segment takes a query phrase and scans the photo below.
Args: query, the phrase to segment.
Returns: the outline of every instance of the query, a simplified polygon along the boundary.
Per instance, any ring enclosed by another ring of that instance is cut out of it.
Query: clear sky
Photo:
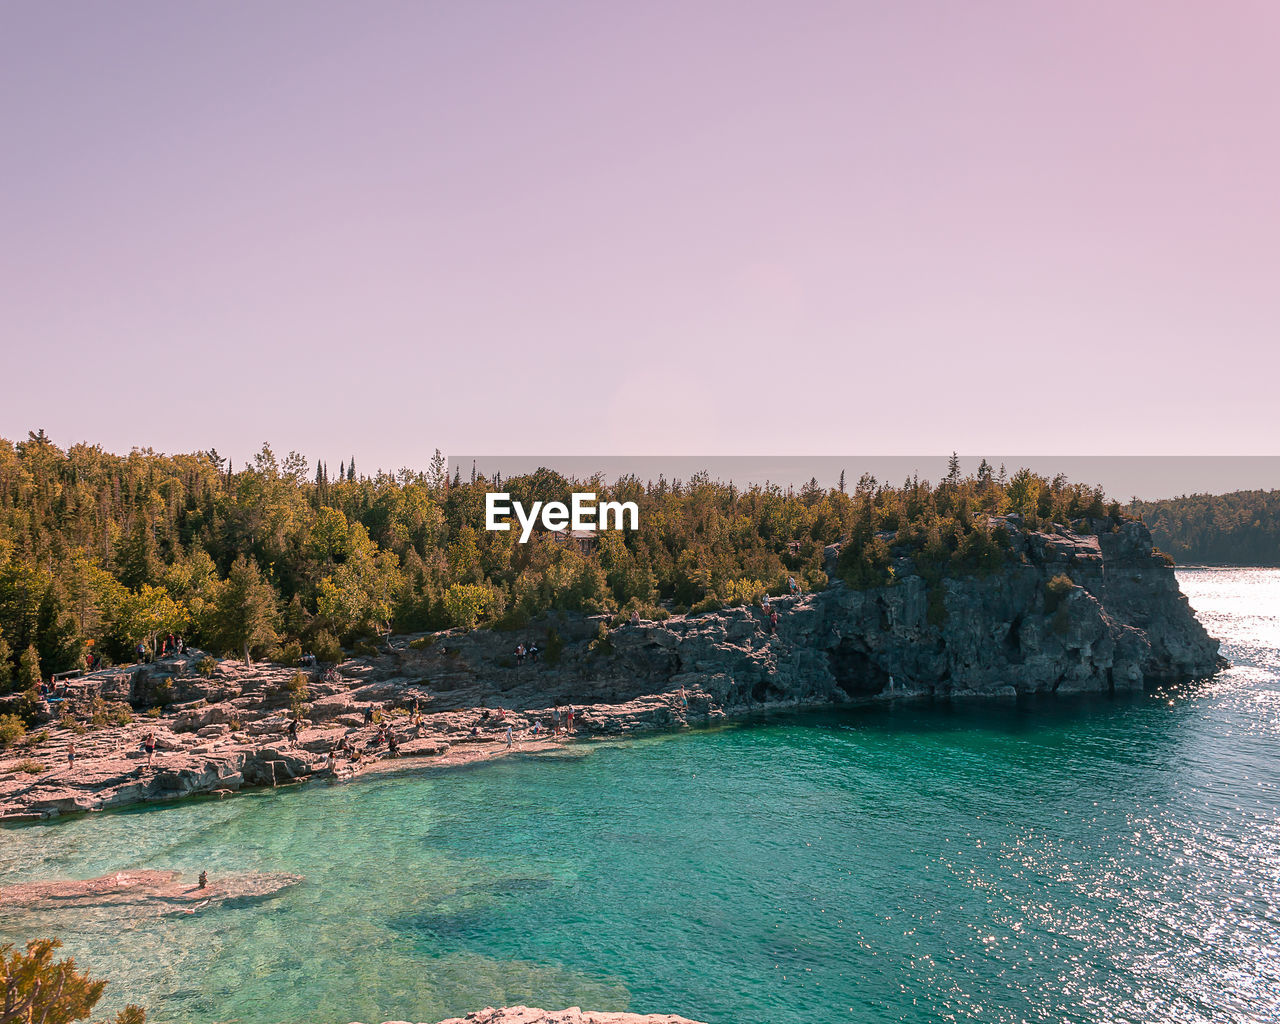
[[[530,453],[822,454],[1010,451],[1047,454],[1276,454],[1280,251],[1280,9],[1274,2],[700,2],[138,2],[7,2],[0,6],[0,436],[43,427],[58,441],[183,451],[214,446],[242,461],[264,440],[336,463],[354,453],[362,470],[425,464],[432,449]]]

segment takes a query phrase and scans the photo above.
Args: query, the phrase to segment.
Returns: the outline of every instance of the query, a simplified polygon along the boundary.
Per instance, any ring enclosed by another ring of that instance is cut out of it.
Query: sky
[[[0,437],[43,428],[61,445],[87,440],[115,451],[216,449],[244,461],[263,443],[363,469],[425,466],[432,450],[533,454],[785,454],[1007,452],[1053,455],[1275,455],[1280,285],[1280,6],[1269,2],[769,2],[489,2],[4,2],[0,17]]]

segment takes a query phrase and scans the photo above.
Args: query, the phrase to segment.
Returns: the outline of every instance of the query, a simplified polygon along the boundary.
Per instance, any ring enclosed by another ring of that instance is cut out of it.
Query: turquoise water
[[[432,1021],[489,1004],[571,1005],[677,1012],[716,1024],[894,1021],[1254,1021],[1280,1019],[1280,572],[1257,570],[1180,571],[1183,589],[1236,666],[1210,682],[1135,698],[1021,706],[899,707],[775,718],[712,731],[591,745],[469,768],[307,787],[0,831],[0,884],[145,867],[304,873],[307,882],[268,903],[191,916],[133,919],[96,913],[0,914],[0,942],[57,934],[82,963],[112,980],[103,1006],[142,1001],[156,1022]]]

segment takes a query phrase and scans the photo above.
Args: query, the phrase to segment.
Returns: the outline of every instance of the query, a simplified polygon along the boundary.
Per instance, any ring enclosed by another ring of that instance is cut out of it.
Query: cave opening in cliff
[[[829,667],[837,685],[850,697],[866,697],[879,694],[888,687],[890,674],[875,663],[868,652],[846,638],[827,652]]]

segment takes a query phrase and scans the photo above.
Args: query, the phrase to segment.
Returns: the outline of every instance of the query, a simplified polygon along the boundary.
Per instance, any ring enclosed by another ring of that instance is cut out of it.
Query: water
[[[308,881],[269,903],[190,916],[126,919],[105,913],[0,911],[0,942],[57,934],[80,962],[111,981],[102,1008],[142,1001],[156,1022],[432,1021],[490,1004],[518,1003],[677,1012],[714,1024],[915,1021],[1263,1021],[1280,1017],[1280,570],[1189,570],[1178,573],[1185,591],[1235,667],[1209,682],[1136,698],[1020,706],[902,707],[778,718],[718,730],[577,747],[556,755],[266,793],[0,831],[0,884],[145,867],[303,873]]]

